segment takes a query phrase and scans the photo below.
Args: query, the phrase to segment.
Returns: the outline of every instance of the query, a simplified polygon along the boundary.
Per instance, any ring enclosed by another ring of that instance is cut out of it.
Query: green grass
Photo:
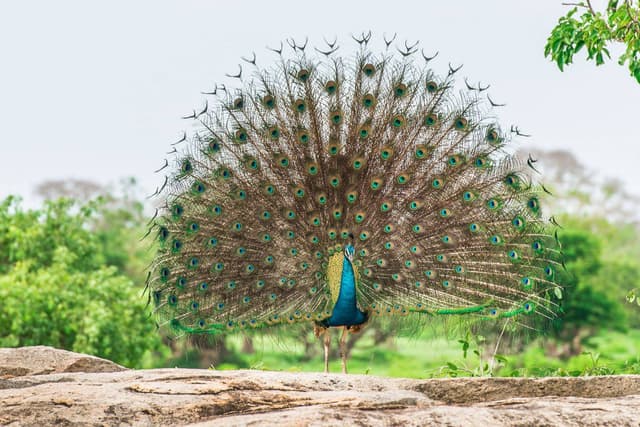
[[[549,347],[538,340],[530,342],[520,354],[509,354],[499,347],[502,357],[489,369],[488,363],[496,342],[486,342],[481,346],[471,339],[465,358],[460,341],[461,336],[442,337],[434,331],[425,331],[420,336],[396,338],[381,345],[375,345],[372,334],[368,333],[356,343],[348,363],[350,373],[395,377],[420,378],[480,375],[511,376],[601,375],[619,373],[640,373],[640,331],[630,331],[626,333],[604,331],[589,339],[583,348],[586,353],[564,359],[549,356],[546,352]],[[242,353],[242,336],[227,337],[227,345],[232,354],[229,360],[212,367],[214,369],[251,369],[302,372],[323,372],[323,352],[320,340],[314,341],[316,355],[310,359],[306,358],[302,339],[289,337],[256,336],[253,340],[255,352],[251,354]],[[180,359],[166,362],[164,366],[196,367],[199,358],[195,349]],[[341,372],[340,358],[336,356],[330,360],[330,372]],[[333,335],[332,346],[337,346],[337,334]],[[482,360],[475,351],[481,354]]]

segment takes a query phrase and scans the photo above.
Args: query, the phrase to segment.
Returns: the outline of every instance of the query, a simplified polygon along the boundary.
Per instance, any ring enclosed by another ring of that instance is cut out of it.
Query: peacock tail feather
[[[556,310],[548,295],[558,288],[554,273],[560,264],[560,246],[547,221],[542,218],[539,197],[540,186],[533,185],[524,165],[506,151],[512,134],[501,129],[493,115],[495,103],[485,101],[482,87],[459,91],[454,87],[454,67],[443,78],[436,75],[411,45],[395,54],[389,41],[381,54],[368,49],[369,38],[363,36],[354,57],[338,57],[335,42],[326,52],[291,43],[292,50],[276,49],[277,63],[268,69],[257,66],[255,57],[246,60],[254,71],[249,78],[240,69],[238,90],[218,86],[204,110],[188,117],[199,124],[190,138],[183,138],[175,151],[175,166],[158,192],[164,204],[153,221],[151,233],[156,236],[160,246],[147,281],[160,323],[186,333],[213,333],[305,322],[318,322],[331,316],[336,301],[342,265],[342,251],[346,244],[354,244],[358,306],[372,316],[473,314],[485,318],[508,318],[532,313],[551,318]]]

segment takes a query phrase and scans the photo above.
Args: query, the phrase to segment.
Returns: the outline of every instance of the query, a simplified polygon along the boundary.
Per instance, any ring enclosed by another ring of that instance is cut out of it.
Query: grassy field
[[[544,343],[540,340],[531,341],[518,353],[510,354],[499,346],[497,356],[493,358],[496,342],[469,340],[465,358],[462,341],[466,340],[465,336],[440,336],[434,331],[426,331],[419,336],[396,338],[375,346],[372,334],[367,333],[358,341],[352,352],[348,365],[350,373],[397,377],[424,378],[454,376],[499,376],[600,375],[630,373],[640,373],[640,331],[630,331],[626,333],[604,331],[588,339],[581,354],[566,358],[550,357],[549,353],[558,351],[557,346],[548,342]],[[242,353],[243,337],[236,336],[227,338],[227,346],[232,353],[231,361],[210,367],[214,369],[250,369],[319,372],[323,370],[322,348],[319,339],[315,344],[317,348],[316,355],[309,359],[305,356],[304,346],[300,339],[281,337],[257,337],[253,339],[254,353],[248,354]],[[195,367],[199,360],[196,351],[186,352],[185,357],[170,362],[168,366]],[[341,372],[340,359],[336,356],[331,359],[330,368],[331,372]],[[333,335],[332,346],[337,346],[337,334]]]

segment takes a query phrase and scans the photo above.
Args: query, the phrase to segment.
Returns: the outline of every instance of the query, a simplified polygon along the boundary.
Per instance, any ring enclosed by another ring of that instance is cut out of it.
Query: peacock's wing
[[[506,140],[477,91],[455,95],[452,74],[439,80],[431,71],[413,63],[411,53],[398,58],[388,53],[377,57],[364,48],[351,59],[343,59],[330,52],[312,59],[297,45],[290,57],[281,51],[276,67],[265,71],[257,66],[253,77],[236,93],[219,90],[212,107],[192,117],[201,125],[175,160],[175,168],[161,192],[167,202],[154,225],[161,246],[151,271],[149,283],[160,320],[186,332],[208,332],[324,319],[330,315],[333,304],[327,278],[329,258],[355,235],[359,303],[373,314],[419,311],[434,313],[477,313],[489,316],[510,316],[543,307],[542,314],[551,315],[544,293],[554,285],[553,276],[557,248],[541,220],[537,193],[518,164],[503,151]]]

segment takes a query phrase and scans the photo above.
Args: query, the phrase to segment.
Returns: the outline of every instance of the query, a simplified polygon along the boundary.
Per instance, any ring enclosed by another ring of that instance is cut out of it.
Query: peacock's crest
[[[395,52],[389,39],[380,55],[368,50],[369,35],[357,40],[360,47],[352,57],[339,57],[335,42],[324,51],[290,42],[291,50],[275,49],[277,61],[271,68],[259,68],[254,54],[236,76],[241,85],[237,91],[220,85],[211,94],[215,101],[188,117],[199,124],[191,137],[182,138],[175,151],[175,167],[157,192],[165,202],[151,229],[160,244],[149,278],[150,293],[162,324],[187,333],[212,333],[302,322],[320,322],[331,316],[336,299],[335,278],[345,244],[353,244],[358,306],[370,316],[399,316],[414,312],[433,314],[474,314],[492,319],[536,313],[551,318],[555,310],[547,295],[556,288],[555,271],[559,264],[559,245],[541,214],[538,187],[532,184],[523,166],[504,150],[513,132],[505,132],[493,117],[494,103],[479,86],[460,93],[454,86],[455,67],[442,78],[428,69],[430,59],[409,44]]]

